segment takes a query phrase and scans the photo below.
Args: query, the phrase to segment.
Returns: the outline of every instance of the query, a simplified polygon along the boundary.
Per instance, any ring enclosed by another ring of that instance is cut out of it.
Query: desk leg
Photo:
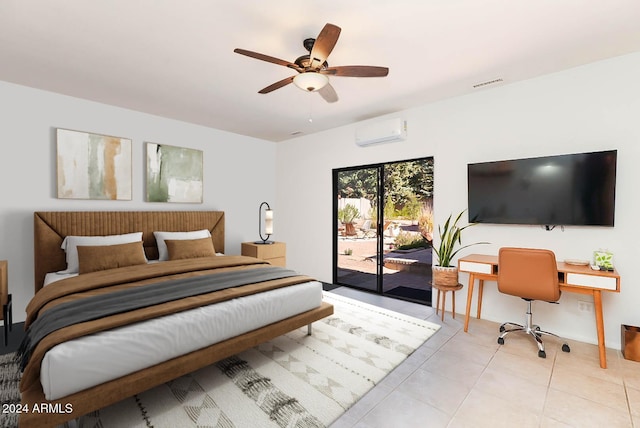
[[[477,312],[477,319],[481,319],[481,312],[483,293],[484,281],[483,279],[479,279],[478,297]]]
[[[472,300],[473,291],[475,279],[475,275],[471,272],[469,275],[469,281],[467,293],[467,302],[465,315],[464,328],[464,332],[468,331],[469,320]]]
[[[594,302],[598,342],[600,364],[601,368],[607,368],[606,355],[605,342],[603,317],[601,292],[601,290],[593,290]]]

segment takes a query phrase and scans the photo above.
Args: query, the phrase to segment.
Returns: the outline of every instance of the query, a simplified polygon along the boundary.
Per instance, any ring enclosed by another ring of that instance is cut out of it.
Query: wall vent
[[[495,79],[479,83],[473,85],[473,88],[478,88],[494,84],[498,83],[503,82],[503,79],[501,78],[497,78],[499,79]]]

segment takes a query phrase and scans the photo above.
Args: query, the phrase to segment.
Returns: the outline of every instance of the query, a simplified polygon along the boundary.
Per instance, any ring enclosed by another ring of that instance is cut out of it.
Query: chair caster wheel
[[[570,352],[570,348],[568,344],[563,344],[562,347],[562,351],[564,352],[568,352],[566,353]]]
[[[505,331],[505,327],[501,325],[499,328],[499,330],[501,333]]]
[[[546,352],[541,350],[538,352],[538,356],[541,358],[546,358]]]
[[[504,338],[500,337],[497,339],[497,343],[501,345],[504,345]]]

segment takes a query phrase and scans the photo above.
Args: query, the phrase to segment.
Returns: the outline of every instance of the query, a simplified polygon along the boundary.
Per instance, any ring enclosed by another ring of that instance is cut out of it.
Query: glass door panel
[[[337,243],[336,247],[337,257],[336,269],[337,283],[354,287],[378,292],[379,255],[378,225],[378,192],[380,177],[380,167],[371,168],[361,168],[337,171],[334,177],[337,188],[337,216],[336,229]]]
[[[433,181],[433,157],[415,160],[384,164],[383,181],[384,197],[382,233],[383,246],[382,293],[389,296],[431,305],[431,261],[432,251],[431,246],[433,222],[432,209]]]

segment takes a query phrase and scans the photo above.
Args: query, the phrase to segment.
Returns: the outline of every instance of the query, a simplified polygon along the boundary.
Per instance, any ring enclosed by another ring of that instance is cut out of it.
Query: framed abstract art
[[[146,183],[146,201],[151,202],[203,203],[203,152],[199,150],[147,142],[146,147],[147,168]]]
[[[56,132],[57,146],[57,197],[67,199],[132,200],[132,143],[130,139],[58,128]]]

